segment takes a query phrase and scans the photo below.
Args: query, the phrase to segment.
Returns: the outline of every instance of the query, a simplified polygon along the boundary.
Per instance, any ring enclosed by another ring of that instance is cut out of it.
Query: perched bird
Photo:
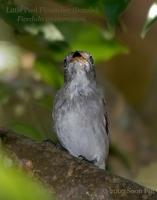
[[[54,127],[58,138],[62,146],[71,154],[76,157],[81,157],[87,160],[93,162],[97,167],[105,169],[107,157],[108,157],[109,148],[108,121],[107,117],[105,100],[101,91],[97,85],[96,80],[95,67],[94,62],[92,57],[89,53],[82,51],[76,51],[69,54],[64,60],[64,85],[57,93],[54,101],[53,114]]]

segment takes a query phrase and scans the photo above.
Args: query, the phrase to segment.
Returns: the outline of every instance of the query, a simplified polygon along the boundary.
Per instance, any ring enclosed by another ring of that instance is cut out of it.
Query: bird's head
[[[95,80],[95,70],[94,61],[92,57],[89,53],[82,51],[74,51],[76,52],[72,52],[67,56],[65,57],[64,62],[64,74],[65,82],[73,80],[77,78],[81,78],[79,79],[86,77],[87,79],[92,81]]]

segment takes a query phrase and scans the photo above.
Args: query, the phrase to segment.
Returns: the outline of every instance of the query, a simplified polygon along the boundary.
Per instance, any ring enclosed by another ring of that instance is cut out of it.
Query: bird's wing
[[[105,122],[105,129],[108,136],[109,134],[109,123],[107,109],[106,102],[104,98],[102,99],[103,103],[104,111],[104,116],[105,120],[104,118]]]
[[[61,89],[56,93],[53,104],[52,117],[54,121],[55,118],[55,114],[58,109],[59,106],[60,108],[61,100]]]
[[[55,115],[59,112],[58,111],[63,105],[64,104],[66,103],[66,97],[64,95],[64,91],[62,88],[56,93],[53,104],[52,117],[54,121],[56,117]]]

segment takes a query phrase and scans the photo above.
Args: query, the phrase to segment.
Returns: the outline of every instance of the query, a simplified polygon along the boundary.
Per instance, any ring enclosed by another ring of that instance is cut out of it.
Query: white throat
[[[87,96],[90,92],[91,94],[91,90],[93,91],[91,87],[90,88],[91,83],[87,78],[85,74],[84,73],[80,71],[80,74],[79,71],[77,75],[76,75],[75,79],[72,80],[69,85],[68,88],[69,91],[68,91],[70,94],[70,98],[72,99],[74,97],[81,95]]]

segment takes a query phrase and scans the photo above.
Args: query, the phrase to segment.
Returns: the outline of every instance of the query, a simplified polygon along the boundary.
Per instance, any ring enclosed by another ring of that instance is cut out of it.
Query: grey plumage
[[[95,75],[95,69],[92,57],[86,52],[77,51],[73,52],[65,58],[64,67],[64,76],[65,80],[64,85],[57,93],[55,98],[53,110],[53,115],[54,127],[61,145],[70,152],[73,156],[78,157],[80,156],[90,161],[94,162],[94,164],[100,168],[105,168],[108,155],[109,147],[108,122],[107,118],[106,107],[103,95],[101,91],[97,86]]]

